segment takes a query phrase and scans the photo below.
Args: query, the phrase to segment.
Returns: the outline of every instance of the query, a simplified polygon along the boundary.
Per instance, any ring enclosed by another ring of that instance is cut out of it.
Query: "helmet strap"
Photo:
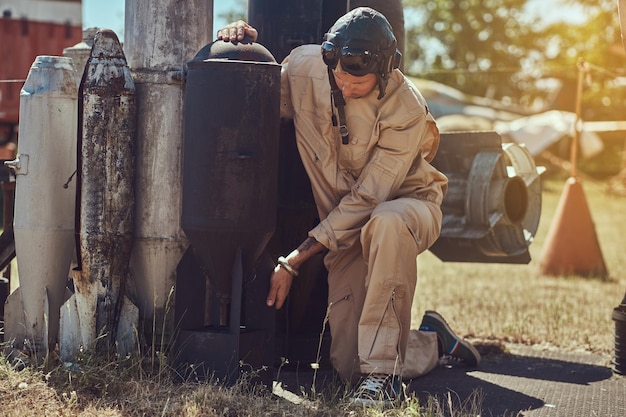
[[[339,118],[339,131],[341,135],[342,140],[342,144],[346,145],[349,144],[349,135],[347,126],[346,122],[345,111],[344,107],[346,103],[342,93],[337,84],[331,69],[330,66],[327,66],[328,72],[329,81],[331,88],[331,98],[334,105],[337,110]],[[333,115],[333,124],[336,125],[336,120]]]
[[[379,100],[383,98],[385,94],[388,81],[388,79],[386,79],[378,73],[376,73],[377,78],[378,80],[379,94],[377,98]]]

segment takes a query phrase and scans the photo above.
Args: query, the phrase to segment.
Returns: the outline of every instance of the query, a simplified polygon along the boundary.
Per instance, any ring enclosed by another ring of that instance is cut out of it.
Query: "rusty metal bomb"
[[[105,347],[119,346],[117,351],[132,347],[133,327],[136,323],[136,309],[125,296],[134,231],[134,201],[136,110],[135,86],[120,43],[115,33],[109,30],[102,30],[96,34],[90,56],[87,61],[79,92],[79,135],[77,167],[77,241],[79,245],[77,252],[78,267],[72,272],[75,292],[63,312],[61,342],[62,357],[71,356],[80,346],[91,348],[96,340]]]

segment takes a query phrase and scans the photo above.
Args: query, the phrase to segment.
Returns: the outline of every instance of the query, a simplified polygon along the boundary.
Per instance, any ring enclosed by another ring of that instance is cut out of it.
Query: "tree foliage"
[[[407,30],[409,47],[405,50],[407,62],[413,62],[409,70],[430,73],[429,78],[454,86],[470,94],[485,95],[490,88],[490,84],[502,84],[501,80],[509,77],[511,70],[519,71],[521,58],[526,54],[525,34],[529,29],[519,23],[519,15],[525,0],[438,0],[426,2],[419,0],[405,1],[406,14],[411,13],[413,6],[415,15],[419,20],[419,24]]]
[[[407,34],[405,55],[408,72],[412,75],[423,77],[457,88],[465,93],[502,99],[518,104],[531,105],[542,97],[544,106],[551,99],[550,107],[573,111],[579,68],[587,69],[585,76],[585,107],[590,118],[605,119],[625,114],[626,98],[623,87],[618,88],[619,78],[623,73],[626,56],[621,42],[616,0],[544,0],[545,11],[574,10],[587,17],[578,21],[564,20],[547,21],[540,17],[531,18],[525,12],[526,0],[404,0]],[[547,95],[545,85],[561,85],[557,98]],[[578,64],[581,59],[587,64],[582,67]]]
[[[247,20],[248,0],[231,0],[230,8],[219,14],[218,15],[219,18],[228,23],[237,21],[238,20]],[[216,31],[222,28],[215,28],[215,32]]]

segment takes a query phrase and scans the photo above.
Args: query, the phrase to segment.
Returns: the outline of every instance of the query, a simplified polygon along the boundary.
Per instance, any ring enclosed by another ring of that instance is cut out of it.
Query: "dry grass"
[[[197,383],[176,381],[171,379],[148,377],[140,371],[137,363],[125,360],[119,365],[138,372],[133,378],[127,369],[112,372],[110,366],[102,365],[90,369],[86,367],[76,374],[65,366],[58,366],[48,371],[44,368],[28,367],[18,370],[7,362],[5,356],[0,356],[0,415],[7,417],[43,416],[50,417],[117,417],[138,416],[185,417],[275,417],[288,416],[311,417],[343,417],[378,416],[393,417],[397,416],[436,417],[451,414],[443,412],[445,406],[433,399],[423,406],[413,397],[398,407],[389,409],[373,408],[352,408],[340,399],[330,401],[323,395],[312,396],[298,403],[287,401],[274,396],[243,378],[230,388],[211,382]],[[479,414],[478,400],[471,397],[466,403],[463,410],[454,410],[451,417],[475,416]]]
[[[620,303],[626,289],[626,260],[623,256],[626,236],[626,224],[623,220],[622,208],[626,198],[607,195],[604,186],[588,183],[584,187],[609,273],[610,279],[541,276],[537,269],[543,243],[564,185],[564,180],[548,181],[544,186],[542,219],[535,241],[531,247],[532,262],[528,265],[495,265],[464,263],[443,263],[429,252],[421,256],[415,324],[419,324],[424,309],[436,309],[444,315],[459,334],[466,336],[477,343],[522,343],[540,347],[592,352],[606,357],[608,363],[612,355],[614,325],[611,319],[611,310]],[[164,364],[155,373],[145,371],[140,360],[104,361],[93,358],[79,358],[72,366],[60,365],[52,358],[43,366],[18,369],[7,363],[6,357],[0,355],[0,415],[9,417],[26,416],[272,416],[414,416],[418,417],[450,415],[460,417],[480,414],[480,398],[471,399],[464,410],[444,411],[445,405],[434,400],[428,404],[418,404],[414,398],[397,410],[347,410],[338,397],[329,402],[320,396],[310,398],[305,406],[292,404],[257,389],[245,380],[230,388],[211,383],[183,383],[172,378]]]

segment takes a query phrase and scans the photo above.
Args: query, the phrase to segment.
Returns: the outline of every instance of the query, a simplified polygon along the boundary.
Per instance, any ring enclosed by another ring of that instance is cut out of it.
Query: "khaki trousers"
[[[363,228],[355,231],[354,243],[346,249],[326,254],[325,263],[328,270],[329,296],[329,323],[331,335],[331,360],[335,368],[345,381],[355,381],[363,374],[380,373],[401,375],[405,378],[413,378],[426,373],[436,366],[438,358],[436,333],[410,330],[412,306],[417,278],[416,255],[426,250],[439,236],[442,217],[440,206],[427,201],[407,198],[401,198],[379,204]]]

